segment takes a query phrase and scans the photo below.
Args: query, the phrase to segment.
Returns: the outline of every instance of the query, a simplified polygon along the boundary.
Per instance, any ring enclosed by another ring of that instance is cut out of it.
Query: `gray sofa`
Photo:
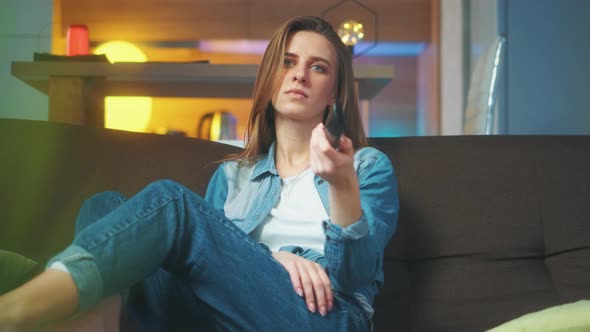
[[[373,138],[370,143],[390,155],[399,182],[400,210],[398,229],[386,250],[385,263],[385,284],[375,303],[375,331],[482,331],[529,312],[590,297],[590,136],[457,136],[457,137]],[[152,181],[164,178],[176,180],[203,195],[210,176],[223,156],[237,148],[213,142],[179,137],[140,134],[36,121],[0,119],[0,249],[11,250],[40,261],[45,260],[68,243],[72,239],[77,210],[84,200],[95,192],[115,190],[131,195]]]

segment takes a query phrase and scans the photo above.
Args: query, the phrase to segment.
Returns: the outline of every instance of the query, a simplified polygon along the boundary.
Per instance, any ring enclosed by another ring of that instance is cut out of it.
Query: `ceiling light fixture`
[[[356,0],[342,0],[321,12],[320,16],[325,19],[331,22],[338,20],[341,22],[338,26],[337,31],[342,40],[349,48],[354,57],[361,56],[377,46],[378,40],[378,16],[376,12],[367,6]],[[372,27],[368,27],[367,31],[372,32],[374,42],[364,49],[360,51],[355,50],[355,46],[359,41],[364,40],[367,36],[366,29],[366,25],[362,23],[364,19],[372,22]],[[359,7],[361,10],[347,10],[343,7],[349,3],[355,7]],[[341,17],[354,13],[354,19],[347,19],[342,22]],[[348,14],[343,13],[348,11]]]

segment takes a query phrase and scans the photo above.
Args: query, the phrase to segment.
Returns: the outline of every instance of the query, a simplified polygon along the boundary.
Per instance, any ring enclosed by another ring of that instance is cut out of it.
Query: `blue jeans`
[[[125,305],[140,323],[143,329],[153,331],[194,329],[205,325],[215,330],[244,331],[368,331],[370,323],[354,301],[340,294],[335,294],[334,309],[325,316],[309,312],[304,300],[294,290],[287,272],[272,256],[268,249],[257,243],[222,214],[215,210],[201,197],[175,182],[165,180],[154,182],[128,200],[113,191],[92,196],[83,206],[77,221],[75,239],[69,247],[49,262],[59,260],[67,266],[78,288],[80,309],[90,308],[104,297],[129,290]]]

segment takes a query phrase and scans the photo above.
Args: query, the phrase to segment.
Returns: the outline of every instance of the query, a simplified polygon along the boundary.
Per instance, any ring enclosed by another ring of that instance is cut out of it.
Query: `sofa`
[[[388,154],[394,166],[399,185],[400,209],[397,231],[386,249],[384,260],[385,283],[375,302],[374,331],[483,331],[527,313],[562,304],[590,298],[590,136],[439,136],[434,137],[380,138],[370,139],[371,144]],[[73,236],[75,216],[83,201],[96,192],[114,190],[131,195],[156,179],[173,179],[203,195],[209,178],[225,154],[238,151],[237,147],[214,142],[182,137],[135,133],[30,120],[0,119],[0,249],[12,251],[42,262],[67,245]]]

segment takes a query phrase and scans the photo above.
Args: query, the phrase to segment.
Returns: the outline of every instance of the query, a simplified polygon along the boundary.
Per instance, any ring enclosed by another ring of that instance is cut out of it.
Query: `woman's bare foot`
[[[18,305],[11,296],[4,296],[0,297],[0,332],[31,332],[35,331],[52,332],[118,332],[121,308],[121,299],[119,295],[115,295],[106,299],[94,308],[75,317],[61,322],[51,323],[43,325],[39,322],[34,322],[27,318],[27,314],[24,309]]]
[[[36,331],[49,324],[61,321],[69,317],[75,313],[78,305],[78,297],[76,285],[70,275],[65,272],[51,269],[45,271],[33,279],[22,286],[0,297],[0,332],[25,331]]]
[[[26,331],[25,327],[23,324],[23,309],[18,303],[13,296],[9,293],[10,294],[0,296],[0,332]],[[31,330],[35,330],[32,327]]]

